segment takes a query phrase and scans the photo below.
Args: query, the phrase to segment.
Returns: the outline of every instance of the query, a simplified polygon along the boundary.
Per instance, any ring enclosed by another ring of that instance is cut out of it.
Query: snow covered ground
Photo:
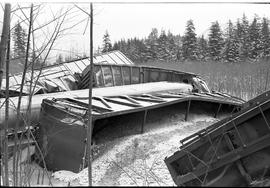
[[[191,114],[190,118],[191,120],[187,122],[183,121],[183,116],[182,114],[158,124],[147,125],[146,133],[127,136],[105,143],[109,149],[107,149],[92,162],[92,184],[95,186],[176,186],[173,181],[167,168],[164,162],[164,158],[171,155],[178,149],[180,145],[179,141],[185,137],[204,128],[217,121],[218,120],[208,115]],[[74,173],[70,171],[65,171],[49,172],[46,174],[44,170],[34,162],[23,166],[22,169],[27,166],[30,170],[31,174],[30,185],[33,186],[88,186],[88,169],[86,168],[78,173]]]
[[[107,186],[111,185],[118,186],[173,186],[175,185],[164,162],[164,157],[172,155],[180,146],[179,140],[217,121],[215,118],[203,115],[194,115],[189,118],[192,120],[187,122],[183,121],[183,115],[181,114],[168,121],[162,122],[158,125],[156,124],[148,125],[145,133],[122,137],[107,143],[111,146],[105,152],[93,161],[92,168],[92,185],[102,185]],[[88,186],[88,169],[86,168],[79,173],[75,173],[68,171],[58,171],[50,174],[52,183],[55,186],[65,186],[69,185],[74,186]],[[45,178],[44,184],[48,183],[48,179]]]

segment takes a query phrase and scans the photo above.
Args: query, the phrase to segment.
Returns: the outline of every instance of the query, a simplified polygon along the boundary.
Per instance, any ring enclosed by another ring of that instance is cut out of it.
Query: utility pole
[[[90,3],[90,64],[89,79],[89,97],[88,114],[88,118],[87,137],[87,147],[88,153],[87,151],[88,157],[88,176],[89,186],[92,186],[92,155],[91,157],[92,150],[91,146],[92,134],[92,96],[93,75],[93,10],[92,3]]]
[[[3,72],[5,60],[7,47],[7,43],[9,34],[10,27],[10,23],[11,5],[8,3],[5,4],[4,16],[2,32],[1,40],[0,45],[0,89],[1,91],[2,83]]]
[[[5,60],[6,58],[7,49],[8,47],[8,52],[7,56],[9,56],[9,41],[10,27],[10,23],[11,5],[8,3],[5,4],[4,15],[2,33],[0,45],[0,91],[1,93],[2,81],[3,73]],[[2,142],[2,137],[1,140],[1,148],[5,148],[1,150],[1,172],[3,179],[3,185],[5,186],[9,186],[8,166],[8,162],[7,141],[7,122],[5,122],[4,133],[4,145]],[[9,57],[7,57],[7,60],[6,62],[8,65],[9,61]],[[8,101],[5,105],[6,105],[6,112],[8,107],[7,105]],[[6,75],[8,75],[8,70],[7,68]],[[7,113],[5,115],[7,119]],[[3,169],[3,165],[5,169],[4,171]],[[6,85],[6,91],[8,88],[7,87]],[[6,80],[7,80],[8,83],[8,77]]]

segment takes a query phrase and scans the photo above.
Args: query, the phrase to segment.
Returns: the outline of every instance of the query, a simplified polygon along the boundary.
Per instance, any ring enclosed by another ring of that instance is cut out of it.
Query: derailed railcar
[[[251,181],[255,179],[270,176],[270,94],[270,90],[253,99],[244,104],[243,109],[235,114],[216,123],[207,128],[187,137],[181,141],[182,145],[179,150],[172,155],[165,158],[165,162],[176,185],[181,186],[245,186],[250,185]]]
[[[206,113],[216,116],[223,114],[227,115],[237,111],[241,107],[242,101],[225,95],[204,93],[196,93],[186,92],[184,88],[189,84],[162,82],[137,84],[126,86],[116,86],[114,87],[120,94],[125,92],[127,95],[101,96],[97,96],[93,95],[92,100],[93,130],[93,140],[98,139],[97,136],[103,128],[111,127],[111,134],[116,133],[118,138],[122,136],[121,130],[135,134],[142,133],[146,129],[149,122],[158,124],[159,121],[171,115],[185,113],[184,119],[188,120],[189,113],[198,109]],[[43,152],[48,170],[68,170],[77,172],[87,164],[86,151],[86,142],[88,103],[88,98],[82,97],[75,98],[44,99],[42,104],[39,127],[40,132],[39,137],[39,144]],[[109,94],[111,88],[105,88]]]
[[[30,87],[32,91],[32,95],[36,95],[40,94],[61,92],[65,91],[69,91],[82,89],[78,87],[78,83],[80,80],[80,76],[86,72],[89,68],[90,63],[90,59],[86,57],[57,64],[49,65],[45,67],[39,69],[31,70],[26,71],[25,78],[24,86],[21,95],[30,95]],[[116,65],[130,65],[135,64],[130,60],[121,52],[116,50],[98,55],[93,57],[93,63],[96,65],[105,65],[109,64]],[[21,72],[9,76],[9,96],[14,97],[19,96],[23,73]],[[4,98],[6,86],[6,79],[3,79],[2,86],[0,94],[0,98]]]
[[[111,87],[110,90],[115,91],[114,86],[131,85],[144,83],[165,81],[189,84],[191,93],[193,89],[199,92],[206,92],[211,93],[204,81],[199,78],[196,74],[145,66],[141,67],[135,65],[119,51],[116,51],[97,56],[94,60],[94,75],[93,92],[97,92],[99,96],[105,96],[108,94],[97,88],[102,88]],[[49,97],[74,97],[88,94],[86,90],[88,88],[90,75],[89,72],[90,62],[88,58],[86,58],[47,67],[40,73],[38,69],[34,71],[34,80],[31,81],[31,73],[29,70],[26,75],[26,80],[22,94],[23,95],[20,108],[21,115],[24,116],[28,108],[29,102],[30,83],[32,82],[32,88],[35,87],[31,102],[31,115],[30,119],[33,124],[37,123],[39,115],[42,100]],[[9,119],[9,127],[13,128],[17,119],[16,109],[18,104],[20,87],[22,77],[22,73],[10,76],[10,85],[9,90],[10,94]],[[0,129],[3,128],[5,113],[5,98],[0,98]],[[5,86],[1,89],[4,95]],[[22,125],[24,121],[22,117],[20,120]],[[122,94],[126,94],[123,91]]]
[[[189,91],[184,92],[198,93],[208,93],[208,95],[216,95],[216,97],[225,96],[229,98],[233,98],[243,104],[243,100],[227,94],[213,91],[208,88],[206,83],[196,74],[172,70],[164,69],[153,67],[129,65],[125,64],[110,64],[94,64],[95,69],[94,74],[93,93],[100,96],[126,95],[124,88],[119,93],[115,86],[139,85],[143,83],[147,83],[160,82],[164,81],[170,83],[179,83],[186,84],[186,88],[188,87]],[[55,84],[55,90],[47,84],[46,91],[51,88],[49,93],[41,93],[32,96],[30,121],[31,120],[32,124],[37,124],[41,105],[43,99],[51,97],[67,97],[74,98],[82,96],[87,98],[88,94],[87,89],[89,85],[89,65],[84,69],[79,77],[77,74],[76,84],[73,83],[75,90],[68,87],[61,92],[57,92],[59,87],[56,83],[61,82],[63,72],[61,72],[60,76],[55,75],[51,75]],[[13,128],[17,119],[16,109],[18,103],[19,97],[10,97],[9,116],[9,127]],[[27,113],[29,96],[23,96],[21,102],[20,110],[22,117]],[[5,113],[5,98],[0,98],[0,102],[1,106],[0,111],[0,128],[3,128]],[[167,88],[161,85],[159,88],[150,87],[146,92],[150,93],[158,89]],[[47,77],[44,73],[43,78],[38,82],[41,83]],[[71,65],[73,66],[77,66],[79,60]],[[20,121],[22,126],[24,121],[21,117]],[[15,86],[17,87],[19,83],[15,82]],[[110,88],[108,93],[105,88]],[[177,87],[181,88],[182,86]],[[106,91],[103,91],[104,88]]]

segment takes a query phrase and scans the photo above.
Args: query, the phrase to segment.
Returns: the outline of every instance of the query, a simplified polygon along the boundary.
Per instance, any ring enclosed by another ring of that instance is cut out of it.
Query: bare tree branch
[[[88,26],[89,20],[90,22],[90,17],[88,17],[87,21],[83,34],[84,35]]]
[[[73,9],[75,7],[71,7],[71,8],[62,14],[57,17],[55,17],[50,21],[35,29],[34,31],[38,30],[52,23],[58,19],[66,15],[69,11]]]
[[[83,9],[78,6],[75,4],[73,5],[82,11],[86,14],[89,16],[87,17],[91,17],[91,15]]]
[[[17,142],[18,137],[17,130],[18,132],[19,120],[20,109],[21,103],[22,93],[24,85],[25,76],[28,62],[29,49],[30,43],[31,29],[32,25],[32,21],[33,15],[32,17],[33,11],[33,4],[32,4],[30,12],[30,17],[29,26],[27,42],[26,55],[24,69],[22,77],[21,85],[20,90],[20,94],[18,99],[17,114],[17,120],[15,128],[15,145],[16,146]],[[18,185],[17,168],[19,158],[20,157],[16,154],[16,148],[17,147],[14,147],[13,170],[14,174],[15,172],[14,185],[16,186]],[[17,155],[17,158],[15,162],[15,160],[16,156]]]
[[[40,76],[46,60],[49,54],[54,43],[60,32],[60,29],[62,25],[64,22],[65,18],[67,14],[67,13],[66,11],[66,15],[65,15],[60,23],[59,22],[56,24],[59,24],[58,29],[56,26],[55,30],[55,34],[56,33],[53,39],[52,40],[51,44],[46,55],[42,64],[42,68],[41,66],[40,71],[36,79],[37,80],[38,80]],[[35,90],[37,83],[36,81],[35,84],[33,88],[33,92]],[[53,38],[53,35],[52,36]]]
[[[62,32],[63,32],[72,28],[80,24],[89,18],[86,18],[77,23],[69,27],[65,28],[59,31]]]
[[[11,13],[15,12],[20,9],[30,9],[32,7],[18,7],[20,8],[15,8],[15,9],[11,11]],[[33,9],[34,8],[35,8],[41,5],[42,4],[38,5],[34,5]],[[32,10],[35,11],[35,10],[36,9]],[[18,3],[17,5],[19,5]]]
[[[5,10],[1,2],[0,4],[1,5],[3,12]]]
[[[27,19],[29,22],[30,24],[30,18],[29,20],[20,6],[18,3],[18,7],[20,8],[18,8],[22,13],[24,15],[25,19]]]

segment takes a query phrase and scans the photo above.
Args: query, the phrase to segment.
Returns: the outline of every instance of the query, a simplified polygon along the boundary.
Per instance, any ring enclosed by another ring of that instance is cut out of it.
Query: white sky
[[[188,19],[193,19],[197,35],[203,34],[207,36],[211,22],[218,21],[223,28],[225,27],[228,20],[230,19],[234,22],[236,22],[237,18],[241,18],[244,12],[250,21],[252,19],[255,13],[256,14],[261,17],[268,17],[270,20],[270,4],[247,4],[247,0],[245,4],[225,3],[149,3],[138,1],[133,1],[137,3],[113,3],[107,0],[106,3],[97,2],[93,4],[94,14],[94,47],[102,46],[102,38],[106,30],[109,32],[112,43],[122,38],[126,39],[135,37],[140,38],[145,38],[150,33],[152,28],[156,28],[160,31],[162,28],[166,31],[170,30],[174,34],[178,34],[183,35],[185,30],[186,23]],[[84,52],[89,53],[89,24],[84,35],[83,33],[87,22],[85,21],[68,32],[72,33],[72,35],[67,35],[58,40],[56,48],[68,51],[72,49],[78,52]],[[65,9],[74,5],[74,3],[66,1],[55,3],[48,2],[45,6],[51,8],[45,8],[39,17],[39,23],[45,22],[52,15],[51,12],[56,12],[62,8]],[[87,15],[81,11],[71,15],[74,23],[87,18]],[[82,1],[82,3],[76,3],[76,5],[89,12],[89,4]],[[17,19],[15,15],[12,19],[14,23]],[[2,21],[3,10],[0,15],[0,20]],[[29,5],[29,1],[28,3],[24,3],[21,5]],[[12,7],[16,5],[16,3],[12,3]],[[45,32],[49,33],[50,29]],[[42,39],[43,34],[40,35]],[[78,10],[76,7],[74,10]],[[72,24],[70,22],[66,24]]]

